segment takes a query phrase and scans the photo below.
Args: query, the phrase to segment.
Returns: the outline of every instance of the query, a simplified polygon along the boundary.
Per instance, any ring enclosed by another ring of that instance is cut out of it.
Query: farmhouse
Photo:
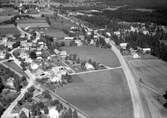
[[[55,107],[51,107],[50,109],[49,107],[49,117],[52,118],[59,118],[59,114]]]
[[[143,49],[143,53],[150,53],[151,52],[151,48],[143,48],[142,51]]]
[[[6,52],[4,51],[0,51],[0,59],[4,59],[6,55]]]
[[[39,65],[37,63],[33,62],[30,64],[30,68],[33,70],[37,70],[39,67]]]
[[[120,43],[120,47],[123,49],[127,49],[126,48],[128,44],[129,43]]]
[[[75,38],[73,37],[64,37],[64,40],[73,40]]]
[[[91,64],[87,62],[85,65],[85,68],[88,70],[94,70],[96,68],[94,68],[92,64],[91,66]]]

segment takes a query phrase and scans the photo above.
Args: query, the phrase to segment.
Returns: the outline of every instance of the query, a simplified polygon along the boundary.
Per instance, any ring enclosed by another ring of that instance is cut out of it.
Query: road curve
[[[130,92],[131,97],[133,105],[134,114],[134,118],[145,118],[144,112],[143,110],[142,101],[137,87],[134,76],[133,75],[125,60],[120,52],[116,46],[113,41],[111,41],[109,42],[112,47],[112,50],[115,54],[119,60],[121,64],[123,71],[127,80],[128,85]],[[64,16],[60,14],[58,14],[58,16],[70,21],[74,23],[76,23],[76,25],[79,25],[79,23],[74,21],[74,20]],[[91,29],[89,28],[83,24],[82,25],[88,29]],[[105,37],[99,34],[97,34],[103,37]]]
[[[134,118],[145,118],[145,117],[144,113],[141,99],[136,83],[132,73],[127,64],[125,60],[122,55],[118,49],[111,40],[110,42],[111,47],[112,45],[112,50],[116,55],[120,62],[123,70],[126,77],[130,92],[133,105],[134,114]]]

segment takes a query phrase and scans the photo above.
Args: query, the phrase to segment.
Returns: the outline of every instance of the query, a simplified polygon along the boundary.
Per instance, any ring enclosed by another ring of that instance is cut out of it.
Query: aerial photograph
[[[167,0],[0,0],[0,118],[167,118]]]

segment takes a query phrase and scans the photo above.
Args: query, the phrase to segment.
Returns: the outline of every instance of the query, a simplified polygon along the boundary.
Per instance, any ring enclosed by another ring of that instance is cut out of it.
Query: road
[[[133,105],[134,114],[134,118],[145,118],[145,115],[143,110],[142,101],[137,87],[134,76],[133,75],[125,60],[119,50],[116,46],[113,41],[111,41],[108,43],[112,46],[112,50],[115,54],[119,60],[121,64],[123,70],[126,77],[126,78],[130,92],[131,97]],[[60,14],[58,14],[58,16],[70,21],[74,23],[76,23],[76,25],[79,25],[79,23],[74,21],[71,19]],[[89,28],[83,24],[82,25],[89,30],[93,30]],[[99,34],[97,35],[101,35],[99,36],[106,38],[103,35]]]
[[[115,69],[119,69],[123,67],[113,67],[115,68],[110,68],[97,70],[86,71],[82,72],[75,73],[69,74],[72,75],[77,75],[90,73],[99,72],[111,70]]]
[[[65,105],[66,108],[70,108],[69,107],[73,109],[73,110],[77,110],[79,118],[89,118],[87,114],[88,113],[86,113],[82,111],[78,108],[67,101],[61,97],[59,96],[54,92],[46,87],[42,85],[40,85],[40,89],[41,88],[44,90],[50,91],[48,92],[57,99],[60,100],[64,107]]]
[[[7,118],[11,115],[10,114],[15,106],[17,105],[18,101],[20,101],[24,96],[24,94],[28,91],[28,87],[29,89],[34,83],[33,79],[28,79],[30,80],[27,86],[21,90],[21,93],[19,95],[10,105],[5,111],[1,117],[2,118]],[[30,72],[27,72],[27,76],[29,73]],[[31,75],[30,78],[32,78]]]

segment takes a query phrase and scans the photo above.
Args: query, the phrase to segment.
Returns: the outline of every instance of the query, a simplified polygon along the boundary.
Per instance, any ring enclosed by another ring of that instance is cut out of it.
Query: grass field
[[[5,21],[8,20],[9,20],[13,17],[11,16],[0,16],[0,23]]]
[[[51,22],[51,26],[55,28],[59,29],[63,30],[61,29],[70,30],[71,27],[74,26],[75,26],[75,24],[70,22],[70,21],[67,20],[62,18],[58,17],[56,19],[52,17],[53,18],[49,18],[50,22]]]
[[[72,53],[70,54],[77,54],[81,59],[86,60],[92,59],[93,60],[108,66],[112,67],[116,67],[120,66],[120,65],[119,61],[115,55],[111,50],[107,49],[97,48],[93,47],[89,47],[83,46],[85,47],[64,47],[63,50],[65,50],[69,53],[68,54]]]
[[[162,61],[157,59],[152,59],[154,60],[150,59],[152,60],[142,60],[130,61],[129,63],[137,74],[141,76],[143,81],[150,86],[156,89],[157,90],[167,90],[167,63],[166,63]]]
[[[13,34],[20,34],[19,30],[15,27],[13,26],[15,25],[0,25],[0,35]]]
[[[133,111],[132,104],[129,91],[125,77],[121,69],[118,69],[110,71],[106,71],[95,73],[83,74],[79,76],[73,76],[73,83],[66,85],[62,88],[57,89],[57,94],[58,94],[69,102],[88,114],[90,118],[133,118]]]
[[[68,36],[61,30],[56,29],[52,28],[48,28],[48,30],[44,30],[43,32],[47,35],[52,36],[50,37],[55,37],[57,39],[65,39],[63,38]]]

